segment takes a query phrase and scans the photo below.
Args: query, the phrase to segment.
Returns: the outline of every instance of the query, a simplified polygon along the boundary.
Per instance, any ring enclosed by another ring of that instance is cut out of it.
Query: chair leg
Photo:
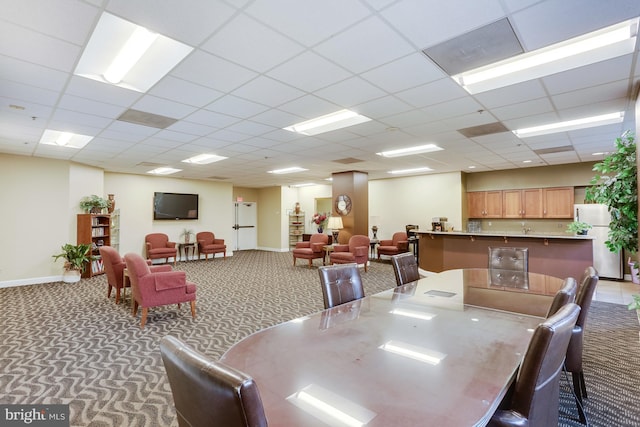
[[[148,307],[144,307],[142,308],[141,325],[141,329],[144,328],[146,322],[148,311]]]
[[[297,258],[293,257],[293,265],[295,268],[296,264],[296,259]]]
[[[110,298],[111,293],[112,289],[112,285],[109,284],[108,287],[108,292],[107,297]]]
[[[134,300],[132,304],[132,315],[135,317],[137,313],[138,307],[138,302]]]
[[[118,304],[120,300],[120,295],[121,291],[120,288],[116,288],[115,303]]]
[[[192,318],[195,318],[196,316],[196,308],[195,301],[191,301],[190,303],[191,309]]]
[[[586,423],[586,418],[583,407],[582,391],[583,391],[583,377],[581,378],[582,372],[572,372],[573,387],[575,395],[576,404],[578,409],[579,417],[581,423]]]
[[[312,259],[310,259],[309,258],[308,263],[309,268],[312,268]]]
[[[585,398],[588,398],[586,387],[586,384],[584,378],[584,374],[582,370],[580,373],[580,379],[582,396]]]

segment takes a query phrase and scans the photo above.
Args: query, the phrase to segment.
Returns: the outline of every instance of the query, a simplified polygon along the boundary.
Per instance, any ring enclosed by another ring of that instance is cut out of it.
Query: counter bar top
[[[585,240],[593,240],[595,236],[585,235],[573,235],[566,233],[536,232],[530,232],[526,233],[514,231],[484,231],[478,232],[452,231],[430,231],[415,229],[414,232],[418,234],[438,235],[477,236],[495,237],[522,238],[562,239]]]

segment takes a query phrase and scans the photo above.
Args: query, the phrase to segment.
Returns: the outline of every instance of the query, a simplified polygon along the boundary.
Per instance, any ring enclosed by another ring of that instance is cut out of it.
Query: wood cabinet
[[[502,190],[503,200],[502,204],[503,210],[502,218],[542,218],[543,214],[543,191],[539,188],[531,188],[533,189],[511,190]]]
[[[502,190],[489,191],[471,192],[467,193],[468,209],[468,214],[469,218],[502,218]]]
[[[558,187],[556,188],[547,188],[543,189],[543,218],[549,218],[572,219],[574,216],[574,187]]]
[[[77,214],[77,244],[91,244],[91,254],[95,259],[87,266],[81,276],[87,278],[96,275],[104,273],[103,263],[98,250],[100,246],[111,246],[110,234],[111,226],[111,219],[109,214]]]
[[[304,223],[305,219],[305,215],[304,211],[299,213],[291,213],[289,216],[289,244],[290,250],[294,249],[297,242],[303,241],[303,236],[305,229]]]

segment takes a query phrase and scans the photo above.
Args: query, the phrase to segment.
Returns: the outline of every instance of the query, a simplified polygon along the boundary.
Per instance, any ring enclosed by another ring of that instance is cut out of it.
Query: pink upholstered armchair
[[[353,235],[349,240],[348,245],[335,245],[334,250],[330,255],[331,264],[340,264],[351,263],[364,264],[365,273],[367,270],[368,257],[370,245],[370,241],[369,237],[362,235]]]
[[[141,328],[145,326],[149,307],[173,304],[178,304],[179,309],[182,302],[190,302],[192,316],[195,318],[196,312],[195,302],[196,298],[196,285],[187,281],[185,271],[168,271],[152,272],[147,264],[146,260],[136,253],[128,253],[124,257],[131,283],[133,299],[133,306],[132,315],[136,315],[138,307],[142,307]]]
[[[307,259],[309,267],[311,267],[314,259],[324,257],[323,247],[328,244],[328,235],[319,233],[312,234],[309,241],[297,242],[293,252],[293,265],[296,266],[296,259]]]
[[[200,232],[196,234],[196,238],[198,245],[198,255],[205,254],[205,259],[208,260],[208,255],[213,254],[212,258],[215,258],[215,253],[223,253],[226,259],[226,247],[224,239],[216,239],[214,233],[210,232]]]
[[[170,242],[168,236],[163,233],[152,233],[145,236],[146,252],[147,258],[151,260],[156,259],[166,259],[166,262],[169,262],[169,258],[174,257],[174,266],[176,265],[177,257],[177,250],[175,242]]]
[[[408,237],[406,232],[397,232],[393,234],[393,235],[391,240],[380,240],[379,245],[377,249],[377,257],[379,260],[381,255],[386,255],[390,256],[409,251],[408,250],[409,243],[408,241]]]
[[[109,299],[113,288],[116,289],[115,303],[119,303],[121,294],[121,290],[126,290],[127,287],[130,287],[130,280],[125,280],[123,272],[126,267],[124,259],[120,255],[113,247],[107,246],[101,246],[99,250],[103,263],[105,272],[107,277],[108,287],[108,292],[107,296]],[[171,265],[162,265],[160,266],[151,266],[149,270],[153,272],[162,271],[171,271]],[[147,264],[150,265],[151,261],[147,259]]]

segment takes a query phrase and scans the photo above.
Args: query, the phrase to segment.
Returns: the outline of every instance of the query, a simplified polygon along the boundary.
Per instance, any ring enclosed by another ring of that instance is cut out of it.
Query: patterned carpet
[[[131,317],[129,301],[116,305],[113,297],[106,299],[106,276],[99,276],[74,284],[56,283],[0,289],[0,326],[0,404],[69,403],[72,426],[177,426],[171,394],[158,351],[159,339],[168,334],[178,336],[212,358],[218,358],[235,342],[260,329],[323,309],[317,269],[300,265],[294,268],[290,254],[258,251],[241,251],[226,259],[178,263],[177,269],[186,271],[188,279],[198,284],[197,318],[193,320],[186,305],[178,312],[176,305],[151,309],[146,327],[139,329],[139,317]],[[635,315],[622,306],[594,302],[588,323],[584,365],[589,398],[586,402],[586,411],[592,427],[640,426],[640,409],[633,398],[637,394],[640,363],[640,346],[638,342],[638,322]],[[362,273],[366,294],[372,294],[395,286],[393,271],[389,262],[372,262],[367,273]],[[561,426],[580,426],[569,389],[563,384],[561,415]]]

